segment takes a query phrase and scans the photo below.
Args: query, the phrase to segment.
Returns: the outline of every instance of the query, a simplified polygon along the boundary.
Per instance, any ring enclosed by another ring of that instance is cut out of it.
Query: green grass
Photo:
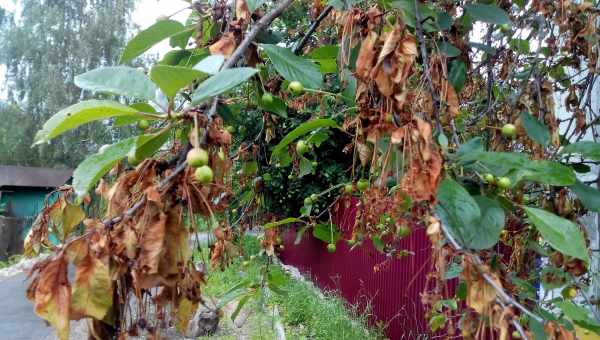
[[[251,339],[273,339],[273,310],[276,305],[288,339],[342,340],[349,339],[384,339],[383,330],[367,326],[367,319],[368,311],[361,310],[348,304],[334,292],[328,292],[322,293],[309,283],[296,280],[286,275],[282,275],[283,279],[276,290],[284,292],[280,295],[271,290],[259,290],[262,294],[258,294],[246,304],[245,308],[249,309],[252,318],[248,321],[253,323]],[[267,258],[263,256],[256,256],[261,249],[257,238],[246,236],[243,242],[243,249],[244,257],[237,259],[223,271],[217,270],[210,272],[203,293],[216,301],[240,281],[246,279],[256,283],[260,287],[266,268],[276,273],[284,273],[278,265],[272,264],[267,267]],[[226,335],[217,339],[229,339]]]

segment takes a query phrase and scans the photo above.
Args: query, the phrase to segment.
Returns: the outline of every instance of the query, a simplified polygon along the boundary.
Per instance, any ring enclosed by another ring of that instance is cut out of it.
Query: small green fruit
[[[306,197],[304,200],[304,205],[312,205],[313,201],[312,201],[311,197]]]
[[[229,125],[225,127],[225,130],[231,134],[235,132],[235,128],[233,126]]]
[[[356,244],[356,240],[353,238],[348,240],[347,241],[348,246],[352,247],[353,246]]]
[[[561,295],[566,299],[574,299],[577,295],[577,289],[573,287],[566,287],[561,291]]]
[[[316,202],[318,199],[318,195],[314,194],[311,194],[310,198],[312,202]]]
[[[348,194],[351,194],[353,191],[353,185],[349,183],[344,186],[344,192]]]
[[[289,180],[293,179],[293,175],[291,174],[289,174],[288,177]]]
[[[298,81],[293,81],[289,83],[288,88],[288,89],[292,94],[297,95],[301,94],[304,90],[304,86]]]
[[[484,181],[489,184],[494,184],[495,182],[495,178],[493,174],[488,173],[483,176]]]
[[[150,124],[147,120],[143,119],[139,121],[138,120],[137,126],[138,124],[138,128],[140,128],[142,130],[147,130],[145,129],[149,128]]]
[[[209,160],[209,156],[207,151],[205,149],[201,148],[192,148],[187,154],[186,159],[189,165],[195,168],[203,166],[208,164]]]
[[[327,245],[327,251],[331,253],[334,253],[336,250],[336,245],[333,243],[331,243]]]
[[[402,238],[406,237],[411,234],[411,229],[407,226],[406,225],[402,225],[398,228],[397,233],[398,237]]]
[[[520,339],[522,338],[521,334],[517,331],[515,331],[517,330],[513,331],[511,335],[513,339]]]
[[[213,181],[213,173],[212,169],[208,166],[204,165],[197,168],[194,174],[197,181],[202,184],[207,184]]]
[[[506,189],[510,187],[511,185],[511,181],[509,178],[505,177],[499,177],[497,180],[497,186],[502,189]]]
[[[369,186],[369,181],[366,179],[360,179],[357,183],[357,188],[360,192],[364,192]]]
[[[314,161],[313,160],[311,164],[313,168],[317,167],[318,166],[318,162]]]
[[[296,150],[299,155],[302,155],[309,151],[309,147],[307,143],[303,140],[299,140],[296,145]]]
[[[273,97],[270,93],[266,92],[262,95],[262,96],[261,100],[263,104],[272,104],[273,102]]]
[[[507,138],[511,138],[511,139],[516,137],[516,129],[515,125],[508,123],[503,126],[501,130],[502,135]]]

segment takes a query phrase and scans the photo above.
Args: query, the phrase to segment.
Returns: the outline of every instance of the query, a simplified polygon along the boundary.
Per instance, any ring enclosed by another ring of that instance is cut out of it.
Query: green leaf
[[[463,187],[452,179],[446,178],[441,183],[438,188],[437,197],[438,203],[436,210],[442,221],[447,226],[448,230],[453,237],[464,246],[467,246],[467,241],[473,238],[473,232],[480,232],[476,230],[472,230],[478,223],[481,219],[481,211],[477,203]]]
[[[320,72],[324,74],[337,72],[337,56],[339,52],[339,46],[335,45],[324,45],[317,48],[310,52],[307,57],[314,61],[318,63],[320,68]]]
[[[432,332],[435,332],[441,328],[446,322],[446,318],[444,314],[434,314],[429,321],[429,324]]]
[[[301,157],[299,167],[299,172],[298,177],[301,178],[306,175],[313,173],[314,169],[310,160],[304,157]]]
[[[577,182],[569,187],[578,197],[581,201],[585,208],[591,211],[600,212],[600,190],[587,185],[579,181],[575,181]]]
[[[158,149],[167,141],[170,136],[171,128],[167,127],[155,133],[142,135],[138,136],[136,141],[135,148],[135,159],[142,160],[149,157],[155,154]]]
[[[119,61],[120,64],[127,63],[148,50],[153,46],[161,41],[184,31],[185,29],[184,25],[179,22],[171,20],[161,20],[137,34],[133,39],[129,41]]]
[[[556,289],[563,287],[571,282],[570,275],[566,272],[560,268],[550,266],[542,268],[540,275],[542,287],[546,290]]]
[[[335,243],[341,238],[341,234],[337,227],[333,224],[318,223],[320,224],[315,225],[313,229],[313,236],[318,239],[326,243]]]
[[[490,55],[492,55],[496,53],[496,49],[492,47],[485,44],[474,42],[469,42],[469,46],[476,49],[480,50]]]
[[[465,63],[460,60],[453,60],[450,64],[450,68],[448,76],[448,80],[452,85],[457,93],[462,90],[466,81],[467,69]]]
[[[505,216],[504,211],[499,203],[492,199],[482,196],[473,196],[478,205],[482,215],[478,225],[473,226],[472,234],[471,238],[468,242],[470,249],[486,249],[495,245],[498,241],[501,233],[504,227]]]
[[[509,177],[514,178],[513,184],[523,180],[531,181],[556,186],[568,186],[574,184],[576,180],[576,176],[571,167],[565,165],[557,162],[544,160],[531,160],[526,162],[523,168],[517,169],[510,174]]]
[[[171,47],[178,47],[182,49],[185,49],[190,38],[196,29],[195,26],[190,27],[188,26],[189,27],[185,30],[170,37],[169,43]]]
[[[372,243],[375,249],[381,253],[384,253],[385,248],[385,244],[382,239],[378,236],[377,235],[373,235],[371,238]]]
[[[523,207],[530,221],[540,232],[543,238],[555,249],[566,255],[580,259],[589,265],[589,259],[585,239],[580,229],[572,222],[547,211],[537,208],[527,207]]]
[[[528,54],[530,51],[530,45],[528,40],[520,39],[511,39],[509,43],[511,47],[512,48],[516,50],[521,54]]]
[[[591,316],[591,312],[587,310],[587,309],[577,305],[570,301],[560,301],[555,303],[563,312],[567,318],[571,319],[574,323],[581,327],[592,331],[600,335],[600,323]]]
[[[263,229],[267,229],[277,227],[281,225],[288,224],[292,223],[303,222],[301,219],[297,218],[289,217],[291,218],[287,218],[274,222],[266,223],[263,227]]]
[[[247,5],[250,12],[251,13],[252,13],[266,2],[266,0],[247,0]]]
[[[474,137],[465,143],[460,145],[456,153],[456,155],[459,159],[464,157],[468,157],[469,154],[473,152],[483,152],[484,150],[485,144],[485,140],[481,137]]]
[[[204,58],[192,68],[203,73],[212,75],[217,74],[220,70],[224,62],[225,58],[223,55],[219,54],[217,55],[210,55]]]
[[[570,144],[562,148],[560,151],[561,154],[568,154],[572,153],[581,154],[584,158],[593,160],[600,161],[600,143],[596,143],[591,141],[581,141],[576,143]]]
[[[444,274],[444,280],[450,280],[459,277],[459,276],[463,271],[463,265],[452,262],[448,267],[445,273]]]
[[[73,187],[77,195],[80,197],[84,196],[118,161],[127,156],[128,152],[134,147],[137,137],[132,137],[109,146],[108,148],[101,153],[97,153],[87,157],[87,158],[78,165],[73,174]]]
[[[319,118],[302,123],[293,130],[286,135],[273,149],[271,158],[275,157],[277,158],[279,153],[286,149],[286,148],[290,143],[304,135],[314,130],[321,128],[326,128],[337,127],[337,123],[333,119]]]
[[[321,88],[323,85],[323,77],[317,65],[310,61],[296,55],[289,49],[277,46],[278,45],[262,44],[261,46],[264,50],[273,64],[278,73],[288,81],[298,81],[303,84],[306,88],[317,89]]]
[[[155,96],[156,86],[148,79],[144,73],[134,68],[123,66],[117,66],[113,67],[103,67],[92,70],[75,77],[73,82],[80,88],[96,92],[101,92],[148,100],[152,100]]]
[[[550,139],[550,134],[547,127],[544,124],[534,117],[528,112],[521,112],[520,116],[523,126],[527,133],[530,138],[537,143],[543,146],[545,146],[549,143]]]
[[[256,74],[257,70],[253,68],[243,67],[238,68],[226,69],[220,71],[200,84],[194,93],[192,99],[193,104],[197,104],[228,91],[236,87],[246,81],[255,74]]]
[[[150,77],[169,98],[173,98],[179,90],[193,82],[194,80],[206,77],[205,73],[192,69],[179,66],[155,65],[150,72]]]
[[[438,49],[440,53],[444,54],[448,57],[455,57],[460,55],[461,51],[457,48],[451,44],[445,41],[442,41],[438,43]]]
[[[496,5],[476,4],[469,4],[465,6],[466,12],[475,20],[498,25],[507,24],[511,24],[511,21],[507,13]]]
[[[280,98],[276,96],[272,95],[273,101],[270,103],[265,103],[261,100],[259,100],[259,106],[266,111],[274,113],[282,117],[286,118],[288,117],[287,110],[287,106],[285,102]]]
[[[114,101],[106,100],[87,100],[68,107],[55,114],[44,124],[42,129],[38,131],[35,138],[34,145],[40,144],[48,141],[56,137],[65,132],[87,123],[108,118],[122,116],[139,115],[137,110],[125,105]]]
[[[245,295],[239,300],[239,301],[234,311],[231,315],[231,320],[234,321],[236,321],[235,320],[239,314],[239,313],[243,307],[255,293],[250,293]]]

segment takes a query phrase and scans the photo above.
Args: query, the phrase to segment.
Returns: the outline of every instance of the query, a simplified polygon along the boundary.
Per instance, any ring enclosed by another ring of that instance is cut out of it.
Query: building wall
[[[47,189],[7,188],[3,188],[1,191],[0,204],[6,204],[6,216],[15,217],[21,219],[20,231],[21,239],[24,238],[37,214],[43,209],[45,203],[46,195],[53,189]]]

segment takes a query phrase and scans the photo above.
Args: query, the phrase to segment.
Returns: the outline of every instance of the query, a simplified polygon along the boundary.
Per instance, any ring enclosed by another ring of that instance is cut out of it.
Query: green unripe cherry
[[[489,184],[493,184],[495,183],[495,179],[494,175],[493,175],[489,173],[485,173],[483,177],[484,181]]]
[[[312,201],[311,197],[306,197],[304,200],[304,205],[312,205],[313,202]]]
[[[511,138],[511,139],[516,137],[516,129],[515,125],[508,123],[503,126],[501,130],[502,135],[507,138]]]
[[[312,202],[316,202],[318,200],[318,196],[315,194],[311,194],[310,198]]]
[[[299,140],[296,144],[296,150],[299,155],[302,155],[309,151],[309,147],[307,143],[303,140]]]
[[[288,89],[292,94],[297,95],[302,94],[300,93],[304,92],[304,86],[298,81],[293,81],[289,83],[288,88]]]
[[[398,228],[397,233],[397,235],[401,238],[407,237],[411,233],[411,229],[407,226],[406,225],[402,225]]]
[[[365,191],[369,186],[369,183],[367,179],[360,179],[357,183],[357,189],[361,192]]]
[[[207,151],[205,149],[201,148],[192,148],[187,154],[186,159],[189,165],[195,168],[203,166],[208,164],[209,160],[209,156]]]
[[[202,165],[204,166],[201,166],[196,169],[194,174],[197,181],[202,184],[207,184],[213,181],[213,173],[212,169],[208,166],[206,165]]]
[[[331,243],[327,245],[327,251],[331,253],[334,253],[336,250],[336,245],[333,243]]]
[[[143,119],[139,121],[138,122],[138,128],[140,128],[142,130],[147,130],[145,129],[149,128],[150,124],[148,121],[148,120]]]
[[[262,96],[261,100],[263,104],[272,104],[273,102],[273,97],[270,93],[266,92],[262,95]]]
[[[353,191],[353,185],[349,183],[344,186],[344,192],[348,194],[351,194]]]
[[[510,187],[511,185],[511,181],[509,178],[505,177],[499,177],[497,180],[497,186],[502,189],[506,189]]]

